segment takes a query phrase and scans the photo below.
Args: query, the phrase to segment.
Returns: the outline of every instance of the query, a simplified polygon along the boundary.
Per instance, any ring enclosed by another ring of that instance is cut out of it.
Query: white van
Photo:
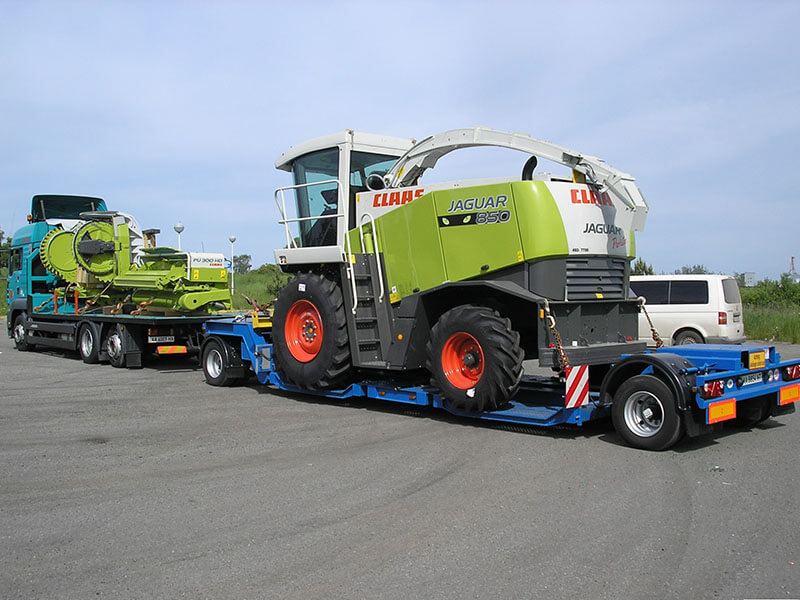
[[[742,304],[739,288],[735,279],[725,275],[657,275],[653,276],[630,276],[630,285],[633,295],[646,297],[646,308],[656,329],[666,345],[673,345],[697,343],[741,343],[745,341]],[[639,340],[653,344],[650,328],[644,313],[639,314]]]

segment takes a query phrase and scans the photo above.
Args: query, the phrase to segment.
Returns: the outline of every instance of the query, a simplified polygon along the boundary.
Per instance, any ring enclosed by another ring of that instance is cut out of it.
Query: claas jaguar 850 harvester
[[[480,128],[447,131],[418,142],[350,131],[310,141],[288,149],[276,160],[276,167],[294,174],[294,184],[275,193],[286,243],[274,252],[277,265],[293,276],[281,290],[271,315],[208,321],[201,358],[206,380],[213,385],[229,385],[254,373],[261,383],[335,399],[367,397],[438,408],[479,419],[541,425],[578,424],[610,414],[617,430],[631,446],[664,450],[685,434],[696,436],[732,419],[748,425],[791,410],[800,393],[800,361],[782,362],[774,347],[693,345],[650,352],[638,340],[638,315],[644,299],[630,297],[629,282],[630,263],[635,254],[634,232],[643,230],[648,207],[633,178],[590,156],[526,136]],[[520,177],[427,184],[421,178],[442,157],[455,150],[483,146],[507,148],[527,153]],[[537,171],[537,156],[568,167],[566,178]],[[524,374],[523,361],[536,358],[546,375]]]

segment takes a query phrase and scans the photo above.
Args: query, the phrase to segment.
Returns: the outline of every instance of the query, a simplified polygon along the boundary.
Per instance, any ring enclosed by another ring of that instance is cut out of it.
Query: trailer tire
[[[80,326],[78,333],[78,351],[84,363],[89,364],[95,364],[99,362],[99,354],[100,346],[97,333],[94,327],[87,323],[85,323]]]
[[[771,399],[767,396],[763,396],[740,402],[737,402],[737,414],[734,420],[735,425],[741,427],[752,427],[761,423],[770,417],[771,413]]]
[[[615,429],[627,444],[636,448],[648,450],[664,450],[674,445],[680,438],[683,432],[682,422],[673,394],[665,383],[653,375],[636,375],[621,385],[614,396],[612,407],[612,419]]]
[[[216,339],[211,339],[204,345],[202,357],[202,366],[206,382],[210,385],[215,386],[229,386],[237,382],[239,378],[233,377],[230,372],[230,366],[227,353],[225,352],[224,343]]]
[[[103,346],[110,364],[114,367],[119,368],[123,368],[126,362],[124,353],[122,332],[119,325],[115,325],[107,331],[104,341]]]
[[[325,276],[309,272],[298,274],[282,288],[275,303],[272,334],[275,365],[280,375],[295,385],[310,389],[329,389],[346,382],[352,366],[343,296],[339,285]]]
[[[431,384],[439,388],[444,398],[446,407],[452,410],[471,413],[496,410],[505,405],[518,390],[523,374],[524,351],[520,348],[520,334],[512,329],[510,320],[502,317],[490,308],[462,304],[444,313],[433,327],[427,347],[427,367],[431,374]]]
[[[13,337],[16,349],[20,351],[27,351],[32,350],[35,346],[26,340],[27,328],[26,324],[27,320],[27,314],[23,312],[18,314],[14,320],[12,332]]]

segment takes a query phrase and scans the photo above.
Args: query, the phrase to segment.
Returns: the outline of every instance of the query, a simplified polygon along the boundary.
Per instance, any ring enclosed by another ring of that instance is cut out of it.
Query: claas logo
[[[602,206],[613,206],[609,194],[606,192],[598,193],[594,191],[583,189],[571,189],[571,202],[574,204],[594,204]]]
[[[415,190],[408,190],[388,192],[380,192],[375,194],[373,198],[373,207],[378,208],[378,207],[399,206],[410,202],[424,195],[424,189],[420,188]]]

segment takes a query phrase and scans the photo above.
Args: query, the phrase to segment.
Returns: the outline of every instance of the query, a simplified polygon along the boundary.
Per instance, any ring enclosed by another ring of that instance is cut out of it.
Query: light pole
[[[234,295],[234,243],[236,240],[236,236],[230,235],[229,239],[231,246],[231,294]]]
[[[184,230],[184,225],[180,222],[179,222],[174,225],[174,230],[177,234],[178,238],[178,250],[181,251],[181,234]]]

